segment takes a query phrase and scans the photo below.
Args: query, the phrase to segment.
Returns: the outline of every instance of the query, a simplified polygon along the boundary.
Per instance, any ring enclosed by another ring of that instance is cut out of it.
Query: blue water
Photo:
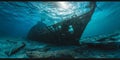
[[[89,3],[87,2],[60,2],[62,3],[56,2],[44,2],[40,1],[32,2],[12,2],[2,2],[1,0],[0,5],[0,48],[0,58],[5,58],[9,56],[6,55],[6,51],[8,51],[9,52],[11,48],[15,46],[15,47],[17,46],[12,43],[16,42],[18,42],[14,44],[16,44],[20,42],[25,42],[26,46],[25,47],[21,52],[17,52],[17,54],[12,54],[14,55],[9,57],[10,58],[25,58],[23,54],[27,54],[26,53],[25,51],[28,49],[41,48],[45,46],[47,46],[43,44],[38,42],[25,39],[28,33],[32,27],[38,23],[38,22],[43,20],[44,19],[46,20],[44,21],[43,21],[47,26],[52,25],[61,21],[67,18],[69,18],[75,14],[78,15],[82,14],[81,15],[85,12],[89,11],[89,9],[84,9],[84,7]],[[93,14],[90,21],[87,25],[83,33],[81,38],[92,36],[108,34],[113,32],[120,31],[120,2],[100,2],[101,1],[97,2],[97,6],[94,13]],[[96,56],[93,57],[97,57],[97,53],[102,52],[103,52],[103,57],[105,52],[103,51],[99,50],[101,51],[95,50],[94,49],[91,51],[90,49],[90,52],[91,52],[94,51],[94,53],[89,53],[92,55],[92,54]],[[112,51],[113,52],[106,52],[107,53],[114,57],[112,53],[114,52]],[[87,52],[83,49],[85,51],[81,51],[87,53],[88,53],[88,54],[85,55],[85,57],[88,56],[89,51],[87,51]],[[120,51],[114,51],[116,53],[119,58],[119,53]],[[68,48],[69,51],[69,47],[67,46],[68,47],[64,47],[61,49],[65,48]],[[13,38],[8,38],[8,37],[12,37]],[[119,41],[119,37],[118,35],[118,39]],[[71,48],[73,47],[71,46],[70,46]],[[81,56],[83,55],[81,54],[80,54]],[[4,37],[6,38],[1,38]],[[59,48],[58,46],[57,48]],[[87,49],[89,50],[89,48]],[[53,50],[55,50],[54,48]],[[80,50],[82,50],[81,48]],[[99,56],[98,57],[99,59]]]
[[[120,29],[120,19],[119,21],[120,17],[120,14],[119,16],[120,12],[120,6],[119,8],[120,2],[98,2],[97,6],[99,7],[97,8],[96,9],[96,10],[92,17],[91,21],[90,21],[85,30],[83,34],[83,36],[92,36],[102,34],[113,33],[111,32],[119,31]]]
[[[45,2],[0,2],[0,36],[6,36],[21,37],[25,37],[32,26],[33,26],[40,20],[42,19],[40,18],[44,18],[48,19],[44,22],[49,25],[55,23],[55,19],[56,21],[60,21],[61,17],[67,16],[68,18],[69,12],[67,15],[65,11],[60,15],[54,16],[54,13],[52,17],[48,11],[46,11],[48,7],[49,8],[55,7],[57,6],[53,4],[49,5],[49,3],[53,3],[54,3],[56,2],[52,2],[46,3],[48,2],[43,3]],[[91,36],[102,34],[106,34],[111,32],[118,31],[120,30],[120,25],[119,27],[120,22],[119,17],[120,19],[120,10],[119,12],[120,8],[120,2],[97,2],[97,7],[93,15],[84,32],[82,36],[82,37]],[[70,4],[72,4],[78,8],[74,9],[72,10],[74,11],[79,11],[80,2],[70,2]],[[50,13],[54,12],[59,13],[58,11],[54,10]],[[72,9],[69,9],[73,7],[71,7],[67,9],[68,11]],[[47,5],[42,5],[45,4]]]

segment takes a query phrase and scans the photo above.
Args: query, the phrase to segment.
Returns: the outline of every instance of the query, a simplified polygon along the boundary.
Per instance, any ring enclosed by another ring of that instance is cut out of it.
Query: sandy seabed
[[[41,43],[36,41],[24,39],[25,38],[17,38],[5,37],[1,37],[0,40],[0,58],[67,58],[65,57],[70,58],[120,58],[120,47],[116,47],[116,49],[112,48],[114,49],[100,49],[98,44],[98,46],[97,47],[99,48],[94,47],[92,47],[94,44],[90,46],[87,46],[88,43],[84,44],[82,44],[79,46],[58,46],[60,47],[56,46],[50,46],[46,44]],[[113,35],[114,37],[114,39],[112,38],[113,40],[112,41],[120,40],[120,34],[118,35]],[[92,39],[93,41],[95,38],[96,37],[88,37],[90,38],[85,38],[81,40],[89,40],[90,42],[90,39],[93,43]],[[105,38],[104,38],[105,36],[103,37],[99,37],[100,38],[102,38],[107,39],[109,41],[111,37]],[[95,39],[99,40],[101,39],[97,39],[98,37],[97,38]],[[116,38],[118,39],[115,40],[115,38]],[[105,42],[101,42],[104,43],[105,43]],[[23,43],[25,44],[22,44]],[[102,40],[103,41],[103,39]]]

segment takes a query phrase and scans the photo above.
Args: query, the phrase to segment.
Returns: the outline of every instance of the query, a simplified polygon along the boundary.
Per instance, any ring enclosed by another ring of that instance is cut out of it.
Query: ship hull
[[[79,42],[79,40],[86,26],[90,20],[92,15],[94,11],[94,7],[92,10],[88,12],[83,15],[74,17],[71,18],[58,23],[50,26],[44,26],[41,30],[41,32],[37,32],[39,31],[38,28],[40,27],[39,23],[32,27],[28,35],[28,39],[35,40],[46,43],[50,44],[59,45],[80,45]],[[74,31],[72,32],[74,33],[70,33],[68,30],[70,25],[71,25]],[[59,27],[60,25],[61,27],[61,28]]]

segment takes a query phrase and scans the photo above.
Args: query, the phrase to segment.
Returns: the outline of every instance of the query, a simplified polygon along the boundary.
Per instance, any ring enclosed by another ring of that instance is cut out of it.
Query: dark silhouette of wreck
[[[94,11],[96,7],[96,2],[90,2],[89,6],[88,6],[90,9],[91,10],[82,15],[73,17],[69,19],[64,20],[60,22],[50,26],[46,26],[44,23],[40,22],[31,28],[31,29],[28,34],[27,38],[31,40],[35,40],[46,43],[57,45],[79,45],[79,40],[86,26],[90,20],[92,15],[93,15]],[[69,32],[68,29],[69,31],[69,26],[72,26],[73,30],[73,33]]]

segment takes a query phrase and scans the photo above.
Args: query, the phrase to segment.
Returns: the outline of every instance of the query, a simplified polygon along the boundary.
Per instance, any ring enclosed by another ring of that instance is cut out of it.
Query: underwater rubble
[[[90,48],[94,48],[103,49],[109,49],[107,50],[112,49],[116,49],[120,48],[120,32],[116,32],[114,33],[105,35],[101,35],[94,37],[89,37],[82,40],[81,39],[81,44],[85,44],[86,45]]]
[[[15,38],[3,38],[5,39],[0,38],[0,58],[75,58],[73,59],[82,58],[120,58],[119,54],[120,50],[119,47],[120,49],[120,42],[119,44],[120,38],[120,32],[117,32],[113,33],[104,35],[100,35],[92,37],[87,37],[83,38],[80,40],[81,44],[80,46],[55,46],[51,45],[43,44],[39,42],[27,40],[22,38],[23,39],[19,38],[21,39]]]
[[[71,51],[67,49],[65,51],[63,48],[63,50],[49,51],[45,52],[37,51],[29,51],[27,52],[27,56],[29,56],[31,58],[73,58],[73,55],[76,54],[74,51]]]
[[[11,55],[14,54],[19,51],[25,47],[25,43],[23,42],[18,44],[17,44],[9,51],[10,52],[6,54],[9,56]]]

